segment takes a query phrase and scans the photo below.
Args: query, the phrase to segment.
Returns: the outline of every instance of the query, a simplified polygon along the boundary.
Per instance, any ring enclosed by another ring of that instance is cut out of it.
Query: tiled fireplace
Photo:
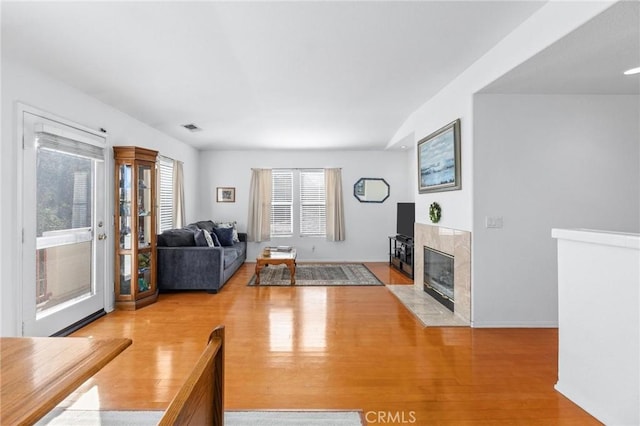
[[[471,232],[424,224],[415,223],[414,252],[414,287],[423,291],[424,283],[425,248],[453,257],[453,298],[455,302],[452,307],[455,315],[470,324],[471,308],[470,288],[471,284]]]

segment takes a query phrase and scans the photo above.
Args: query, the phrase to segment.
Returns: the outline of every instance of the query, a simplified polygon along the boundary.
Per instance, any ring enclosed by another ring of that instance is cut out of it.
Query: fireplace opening
[[[425,246],[424,249],[424,291],[430,295],[439,302],[453,312],[454,310],[454,257],[449,255]]]

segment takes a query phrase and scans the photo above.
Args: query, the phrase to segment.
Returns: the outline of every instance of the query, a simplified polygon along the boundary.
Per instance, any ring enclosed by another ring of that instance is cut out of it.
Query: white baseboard
[[[558,328],[558,321],[477,321],[471,320],[471,327],[476,328]]]

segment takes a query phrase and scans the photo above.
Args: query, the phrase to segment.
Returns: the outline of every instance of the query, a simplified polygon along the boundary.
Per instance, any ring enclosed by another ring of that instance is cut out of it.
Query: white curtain
[[[173,202],[173,223],[175,228],[182,228],[184,225],[185,216],[184,193],[183,162],[174,160],[173,165],[173,195],[174,199]]]
[[[341,169],[337,168],[325,169],[326,210],[326,236],[328,241],[345,241],[345,230],[344,209],[342,185]]]
[[[271,229],[271,211],[272,189],[272,173],[271,169],[252,169],[252,174],[250,187],[247,237],[248,241],[259,242],[270,240]]]

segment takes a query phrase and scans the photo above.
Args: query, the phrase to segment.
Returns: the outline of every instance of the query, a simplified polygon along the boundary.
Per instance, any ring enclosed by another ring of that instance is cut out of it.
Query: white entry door
[[[104,311],[104,295],[106,242],[105,197],[106,193],[105,166],[105,138],[100,134],[39,112],[26,109],[21,111],[23,122],[23,163],[22,201],[23,224],[22,269],[22,334],[26,336],[51,336]]]

